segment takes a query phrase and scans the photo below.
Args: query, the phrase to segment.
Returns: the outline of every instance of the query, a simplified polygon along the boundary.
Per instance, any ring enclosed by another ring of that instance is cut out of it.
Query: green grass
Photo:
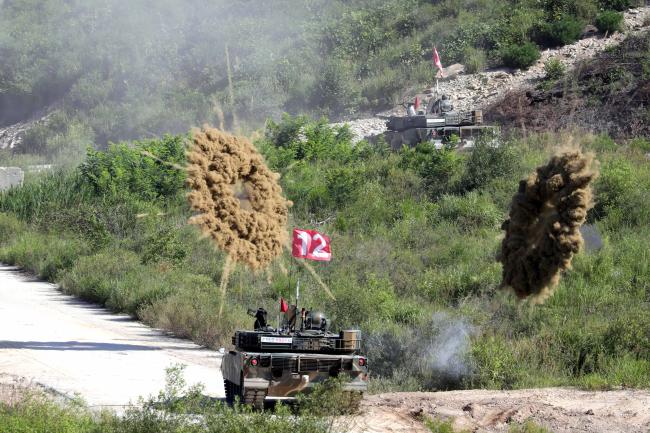
[[[187,387],[182,374],[184,368],[176,366],[167,370],[167,386],[157,395],[140,401],[135,405],[128,407],[122,416],[109,411],[92,411],[81,401],[56,402],[39,392],[25,391],[20,399],[9,404],[0,403],[0,432],[21,433],[242,433],[267,433],[283,432],[316,433],[331,431],[330,412],[316,416],[305,412],[297,416],[284,406],[280,405],[269,413],[254,411],[240,404],[230,407],[221,402],[204,397],[200,386]],[[321,401],[334,402],[337,394],[333,392],[320,393]],[[305,407],[316,402],[305,401]]]
[[[214,348],[227,343],[234,328],[250,326],[246,308],[264,306],[274,322],[279,297],[291,298],[297,279],[301,279],[303,304],[327,312],[335,328],[360,327],[364,333],[364,350],[373,360],[374,390],[415,390],[478,387],[500,389],[564,385],[597,388],[650,386],[650,314],[650,229],[649,197],[650,171],[637,142],[608,144],[604,137],[572,137],[595,151],[601,163],[601,175],[595,186],[596,206],[588,218],[603,234],[604,248],[579,254],[552,297],[542,305],[519,304],[511,295],[498,290],[502,270],[495,260],[501,233],[500,226],[519,181],[568,139],[564,134],[533,135],[526,139],[513,139],[497,151],[479,146],[472,155],[437,154],[425,147],[396,154],[362,144],[352,147],[344,130],[331,130],[322,123],[287,118],[256,143],[274,169],[282,173],[283,190],[293,202],[292,227],[316,228],[313,221],[326,221],[317,228],[333,238],[334,261],[313,265],[337,298],[329,299],[305,270],[294,265],[288,251],[262,275],[237,266],[230,278],[225,299],[218,289],[225,257],[186,220],[191,214],[184,200],[182,183],[160,189],[154,166],[125,146],[117,146],[105,155],[91,154],[102,164],[86,165],[85,171],[57,172],[29,182],[24,187],[0,195],[0,260],[17,264],[60,284],[64,291],[130,314],[149,324]],[[441,346],[440,334],[448,324],[464,328],[457,375],[414,359],[429,359]],[[136,177],[96,177],[105,169],[121,171],[120,160],[143,168]],[[438,174],[452,172],[453,178],[436,184]],[[222,301],[227,305],[221,318],[216,314]],[[161,152],[166,146],[150,143],[154,152]],[[307,131],[307,142],[298,139],[301,130]]]

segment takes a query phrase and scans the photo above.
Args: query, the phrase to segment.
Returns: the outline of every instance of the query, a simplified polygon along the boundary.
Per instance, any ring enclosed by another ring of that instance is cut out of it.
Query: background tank
[[[407,112],[405,116],[390,116],[386,123],[387,130],[384,134],[384,138],[393,150],[398,150],[405,146],[414,147],[421,142],[433,142],[437,146],[441,146],[455,136],[459,138],[458,149],[472,148],[476,138],[486,132],[495,133],[494,126],[483,125],[482,110],[460,111],[455,111],[451,100],[446,94],[440,97],[432,97],[427,105],[421,109],[410,102],[407,106]]]
[[[255,317],[254,330],[237,330],[232,340],[235,349],[226,353],[222,361],[222,368],[227,402],[232,403],[237,397],[245,403],[262,409],[266,398],[294,399],[297,394],[309,392],[315,385],[333,377],[347,376],[343,388],[346,400],[341,405],[355,411],[367,387],[368,373],[368,359],[360,354],[361,334],[359,330],[346,330],[334,333],[328,331],[328,321],[324,314],[302,310],[298,312],[296,306],[290,306],[285,315],[283,325],[278,329],[267,326],[265,309],[249,310],[249,314]]]

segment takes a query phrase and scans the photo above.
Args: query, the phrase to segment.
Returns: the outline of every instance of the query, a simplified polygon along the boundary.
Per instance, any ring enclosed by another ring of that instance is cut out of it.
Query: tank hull
[[[468,150],[472,148],[475,141],[481,134],[488,132],[494,133],[495,129],[493,126],[479,125],[481,126],[448,126],[437,128],[413,128],[400,131],[386,131],[384,134],[385,141],[389,144],[392,150],[398,151],[404,147],[414,147],[423,142],[432,142],[441,147],[454,136],[459,137],[458,150]]]
[[[307,393],[315,386],[330,378],[345,375],[347,379],[343,387],[344,391],[356,394],[360,397],[367,389],[368,372],[367,358],[356,355],[341,355],[310,353],[243,352],[231,351],[224,355],[222,369],[228,400],[232,402],[236,397],[257,407],[263,407],[263,403],[266,398],[275,398],[294,399],[298,394]],[[248,396],[254,401],[247,401]]]

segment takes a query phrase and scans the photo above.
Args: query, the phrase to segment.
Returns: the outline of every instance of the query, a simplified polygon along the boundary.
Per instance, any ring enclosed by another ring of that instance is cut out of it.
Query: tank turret
[[[421,142],[432,142],[439,148],[456,136],[459,140],[458,148],[471,148],[476,138],[483,133],[496,131],[493,126],[483,125],[482,110],[455,111],[452,99],[448,95],[444,94],[440,96],[433,96],[428,102],[425,109],[416,111],[417,99],[415,104],[408,103],[407,114],[403,116],[390,116],[386,123],[387,130],[384,134],[384,138],[393,150],[400,150],[403,146],[414,147]]]

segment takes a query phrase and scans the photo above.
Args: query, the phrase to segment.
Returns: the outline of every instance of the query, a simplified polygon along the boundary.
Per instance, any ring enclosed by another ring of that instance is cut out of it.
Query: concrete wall
[[[22,185],[24,178],[24,173],[22,169],[17,167],[0,167],[0,192],[10,188],[14,186],[18,186]]]

